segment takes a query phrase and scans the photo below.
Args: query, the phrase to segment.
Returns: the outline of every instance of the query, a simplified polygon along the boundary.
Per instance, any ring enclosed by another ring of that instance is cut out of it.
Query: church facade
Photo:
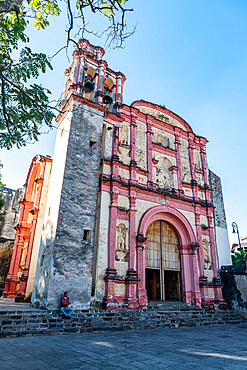
[[[29,278],[29,269],[26,273],[26,285],[18,285],[18,279],[10,272],[6,283],[5,298],[10,297],[11,280],[16,279],[17,283],[13,288],[11,297],[18,295],[20,301],[31,295],[31,304],[38,307],[56,307],[61,293],[65,290],[69,291],[74,307],[85,308],[100,304],[109,309],[146,307],[148,300],[180,300],[197,307],[212,305],[223,307],[222,286],[218,275],[219,261],[231,264],[220,179],[209,170],[206,157],[206,139],[195,134],[189,124],[176,114],[165,107],[141,100],[133,102],[130,106],[123,103],[123,88],[125,77],[122,73],[112,71],[103,59],[104,49],[92,46],[87,40],[81,40],[80,49],[73,52],[73,64],[65,73],[65,88],[60,106],[61,112],[57,118],[58,128],[53,160],[42,159],[51,166],[51,171],[38,173],[36,184],[45,183],[43,202],[32,200],[36,207],[37,221],[41,226],[27,242],[28,266],[37,266],[32,273],[31,291],[25,291]],[[12,262],[12,269],[19,264],[17,259]],[[41,203],[45,211],[39,214]],[[36,243],[34,247],[33,240],[36,234]]]

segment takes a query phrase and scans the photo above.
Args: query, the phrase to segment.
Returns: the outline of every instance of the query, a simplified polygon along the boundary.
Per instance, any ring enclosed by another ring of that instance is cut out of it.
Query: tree
[[[247,255],[247,253],[245,252],[243,252],[243,257],[242,259],[242,255],[240,251],[237,251],[231,254],[232,259],[232,263],[233,265],[237,265],[244,264],[245,259]],[[244,261],[243,260],[244,257]]]
[[[6,213],[2,212],[2,210],[4,206],[5,202],[1,193],[0,194],[0,221],[3,221],[4,219],[5,214]],[[1,178],[1,173],[0,176],[0,188],[1,188],[3,184],[2,185]],[[3,166],[0,162],[0,170]]]
[[[0,247],[0,288],[2,288],[4,287],[4,283],[6,279],[8,273],[12,255],[13,249],[12,247],[8,246],[4,246]]]
[[[30,141],[37,141],[43,126],[45,125],[51,128],[53,119],[58,108],[52,105],[49,99],[50,91],[37,83],[33,83],[33,80],[38,78],[41,73],[45,73],[47,68],[52,69],[51,62],[44,53],[35,53],[27,46],[20,49],[20,43],[27,45],[29,41],[26,31],[31,19],[33,26],[40,30],[44,29],[49,26],[49,20],[51,16],[59,16],[61,12],[57,0],[0,0],[0,87],[1,91],[0,108],[0,148],[11,149],[15,144],[18,148]],[[82,39],[86,32],[96,34],[94,30],[88,29],[87,16],[88,12],[101,15],[109,21],[109,25],[100,34],[106,36],[107,46],[122,47],[126,38],[134,32],[127,32],[125,17],[126,13],[133,10],[125,7],[128,0],[78,0],[71,5],[71,0],[65,0],[67,5],[68,20],[67,39],[65,44],[60,50],[67,48],[71,42],[78,48],[80,47],[72,35],[76,21],[80,18],[80,25],[79,34]]]

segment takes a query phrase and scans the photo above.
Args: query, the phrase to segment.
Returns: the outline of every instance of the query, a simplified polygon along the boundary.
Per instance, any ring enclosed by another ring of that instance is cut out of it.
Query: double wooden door
[[[146,272],[146,286],[148,298],[154,300],[176,300],[181,298],[180,279],[180,265],[179,242],[175,230],[170,225],[163,221],[155,221],[149,226],[146,234],[148,241],[145,248]]]

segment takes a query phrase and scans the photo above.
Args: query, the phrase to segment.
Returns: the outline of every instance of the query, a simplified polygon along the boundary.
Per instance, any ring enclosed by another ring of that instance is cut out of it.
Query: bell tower
[[[120,72],[115,72],[108,68],[107,62],[102,59],[105,53],[101,47],[96,47],[92,45],[86,40],[80,40],[78,44],[80,49],[75,50],[73,54],[73,62],[70,68],[65,71],[65,84],[64,88],[63,101],[67,99],[68,96],[71,92],[91,101],[106,107],[108,112],[118,114],[123,100],[123,85],[126,77]]]
[[[102,138],[104,134],[104,120],[107,114],[115,116],[119,114],[123,96],[123,85],[125,78],[121,72],[115,72],[108,68],[108,64],[103,60],[104,50],[100,47],[92,46],[87,40],[80,40],[78,49],[74,51],[72,65],[65,73],[65,82],[64,91],[60,105],[61,112],[57,118],[57,134],[51,175],[45,214],[34,285],[32,296],[32,305],[40,307],[57,307],[57,301],[61,293],[66,290],[70,292],[70,296],[74,306],[78,308],[88,308],[91,301],[91,295],[95,236],[102,151]]]

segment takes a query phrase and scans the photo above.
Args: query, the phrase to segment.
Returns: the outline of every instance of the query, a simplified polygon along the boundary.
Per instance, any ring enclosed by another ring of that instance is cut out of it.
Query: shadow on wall
[[[236,269],[236,266],[222,266],[220,273],[221,281],[224,286],[222,292],[225,300],[230,310],[238,310],[247,312],[247,274],[245,271],[245,265],[238,265],[238,269]]]
[[[48,220],[44,228],[42,235],[38,260],[37,265],[35,280],[32,293],[31,304],[36,307],[41,308],[46,308],[47,297],[48,291],[49,282],[49,278],[51,271],[53,254],[54,232],[53,224],[51,220]]]

